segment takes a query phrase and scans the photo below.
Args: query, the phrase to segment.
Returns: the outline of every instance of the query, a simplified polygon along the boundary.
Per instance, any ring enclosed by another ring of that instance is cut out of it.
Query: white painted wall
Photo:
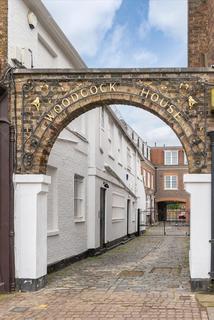
[[[66,57],[64,53],[58,45],[54,42],[52,38],[44,28],[41,23],[38,15],[38,24],[36,28],[32,30],[29,26],[27,17],[29,10],[28,6],[21,0],[9,0],[9,4],[8,41],[8,58],[9,63],[12,63],[11,58],[13,58],[15,54],[14,51],[18,51],[22,53],[24,65],[28,68],[31,68],[30,53],[28,49],[32,50],[34,67],[37,68],[73,68],[72,63]],[[47,51],[47,45],[51,50]],[[43,39],[43,43],[39,39]],[[44,45],[46,42],[46,46]]]
[[[56,215],[58,223],[53,228],[48,230],[48,264],[76,255],[87,250],[87,190],[88,162],[87,158],[88,150],[88,143],[65,129],[62,132],[54,145],[50,155],[48,164],[49,164],[48,174],[55,173],[55,183],[53,187],[58,188],[54,194],[54,190],[50,190],[48,202],[48,216]],[[74,212],[74,175],[77,174],[84,177],[85,190],[84,205],[84,211],[85,215],[84,219],[79,220],[75,219]],[[52,205],[53,202],[56,205]]]
[[[48,173],[52,178],[52,184],[49,189],[47,205],[48,209],[47,218],[42,229],[43,234],[47,223],[48,229],[46,233],[47,241],[44,246],[43,251],[47,248],[47,256],[45,261],[50,264],[78,254],[89,248],[95,248],[100,246],[100,220],[99,216],[100,202],[99,193],[104,181],[109,184],[109,188],[106,192],[106,242],[112,241],[127,234],[127,199],[130,199],[130,206],[129,233],[134,233],[137,229],[136,224],[137,220],[136,216],[137,208],[143,208],[145,204],[145,194],[142,177],[140,171],[140,158],[133,145],[126,136],[111,114],[105,109],[104,116],[104,128],[101,124],[101,108],[97,108],[75,119],[68,127],[63,130],[55,143],[50,155],[48,165]],[[9,31],[8,48],[9,62],[13,65],[12,58],[21,56],[20,60],[27,69],[31,67],[31,57],[28,48],[32,51],[34,68],[73,68],[73,64],[80,68],[84,66],[78,58],[77,53],[73,52],[76,60],[66,55],[61,46],[51,35],[50,28],[42,24],[41,14],[47,14],[48,22],[50,18],[43,8],[40,1],[36,3],[31,0],[9,0]],[[74,177],[75,173],[85,178],[85,218],[78,222],[74,216]],[[124,207],[120,218],[112,215],[115,210],[112,206],[112,196],[116,192],[124,197]],[[38,12],[33,12],[37,15],[38,23],[35,29],[30,29],[27,18],[32,2]],[[127,165],[127,148],[129,148],[132,159],[129,169]],[[16,247],[20,245],[19,239],[21,230],[17,224],[18,229]],[[17,217],[22,214],[21,206],[18,208]],[[25,193],[24,189],[17,189],[17,196],[21,192]],[[17,206],[25,205],[19,201]],[[112,123],[112,133],[110,129],[110,123]],[[28,257],[21,256],[25,261]],[[29,243],[26,239],[26,248]],[[17,273],[17,278],[21,275]],[[46,265],[42,267],[46,269]]]
[[[73,196],[74,180],[74,174],[78,174],[85,177],[86,195],[87,195],[87,175],[88,165],[87,161],[88,143],[84,137],[78,136],[71,132],[72,130],[77,132],[81,135],[85,135],[87,131],[85,115],[82,115],[62,131],[51,152],[48,165],[49,165],[48,173],[53,177],[48,196],[48,218],[46,211],[43,217],[43,227],[41,233],[45,232],[45,241],[41,251],[41,257],[46,249],[46,258],[37,259],[43,261],[43,271],[34,270],[28,271],[28,265],[26,259],[32,262],[31,269],[36,267],[38,263],[36,257],[40,256],[37,245],[34,251],[28,244],[33,244],[27,240],[28,232],[26,228],[29,220],[23,221],[22,216],[25,211],[25,190],[23,186],[18,185],[16,189],[16,220],[20,223],[15,225],[16,241],[15,240],[16,252],[16,277],[30,277],[35,278],[41,275],[41,273],[46,274],[46,265],[80,253],[87,249],[87,207],[85,207],[85,219],[80,221],[74,220],[74,200]],[[53,40],[47,29],[41,23],[39,13],[37,16],[38,20],[38,24],[36,28],[32,30],[29,26],[27,16],[30,10],[25,1],[19,0],[9,0],[8,45],[8,55],[9,61],[13,66],[12,58],[17,57],[21,54],[21,61],[25,67],[31,68],[31,62],[29,49],[32,51],[34,68],[74,68],[70,58],[66,56],[61,46]],[[39,225],[35,223],[34,228],[39,240],[44,241],[44,234],[40,235]],[[25,243],[26,247],[23,252],[21,239],[26,236]],[[84,66],[78,60],[74,62],[80,68]],[[33,186],[28,191],[33,191],[39,185]],[[48,231],[47,233],[46,216],[48,219]],[[87,196],[85,198],[85,206],[87,203]],[[20,263],[27,267],[19,266]],[[38,7],[41,7],[38,0]]]
[[[129,233],[133,233],[137,231],[137,208],[145,209],[145,192],[140,165],[140,157],[136,151],[135,146],[130,141],[124,133],[120,125],[118,125],[111,113],[107,109],[97,108],[88,113],[88,122],[95,124],[92,126],[88,126],[88,137],[90,146],[89,153],[89,178],[95,185],[95,195],[88,198],[88,204],[89,216],[92,217],[95,211],[95,217],[89,219],[88,238],[88,244],[89,248],[95,248],[100,246],[100,222],[99,218],[100,202],[99,194],[104,182],[108,183],[109,187],[106,191],[106,242],[112,241],[123,236],[127,235],[127,200],[130,199]],[[115,193],[124,197],[124,208],[123,213],[118,219],[114,214],[114,210],[112,207],[112,199]],[[132,157],[130,169],[128,168],[127,159],[127,148],[129,148]],[[95,228],[91,225],[95,222]]]
[[[15,274],[16,278],[23,278],[36,279],[46,275],[47,271],[47,240],[46,242],[47,234],[47,200],[48,186],[51,182],[51,178],[44,175],[23,175],[19,174],[14,176],[15,202],[15,206],[14,210],[15,214],[14,218],[15,236]]]
[[[186,191],[190,193],[191,214],[190,215],[190,252],[189,256],[190,260],[190,273],[192,279],[209,279],[210,263],[210,250],[211,250],[209,241],[211,238],[211,228],[210,224],[211,218],[211,174],[185,174],[184,177],[184,183]]]

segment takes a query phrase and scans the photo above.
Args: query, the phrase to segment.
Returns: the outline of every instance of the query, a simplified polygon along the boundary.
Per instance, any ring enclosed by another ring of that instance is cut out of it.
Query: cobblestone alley
[[[145,235],[135,239],[100,256],[89,258],[73,264],[65,269],[49,275],[48,287],[38,292],[30,293],[17,293],[5,296],[0,296],[0,320],[44,320],[49,319],[54,320],[77,319],[149,319],[153,320],[160,319],[166,319],[170,320],[177,319],[204,319],[208,319],[206,309],[199,305],[190,289],[188,266],[188,250],[189,238],[186,234],[185,227],[175,227],[167,231],[167,236],[161,236],[162,230],[156,226],[147,231]]]

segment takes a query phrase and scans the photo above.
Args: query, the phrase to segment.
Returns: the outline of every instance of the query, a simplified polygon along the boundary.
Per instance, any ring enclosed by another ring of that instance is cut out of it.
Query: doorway
[[[127,199],[127,235],[129,235],[129,227],[130,213],[130,199]]]
[[[105,243],[105,206],[106,198],[105,200],[106,189],[104,188],[100,188],[100,247],[103,247]]]

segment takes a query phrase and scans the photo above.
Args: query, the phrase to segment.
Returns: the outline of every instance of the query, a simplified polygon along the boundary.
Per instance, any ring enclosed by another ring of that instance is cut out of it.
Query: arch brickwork
[[[202,69],[97,69],[89,69],[76,71],[70,70],[20,70],[15,72],[15,89],[12,94],[12,100],[10,116],[17,129],[17,158],[16,173],[45,173],[49,155],[56,138],[69,122],[85,112],[96,107],[115,104],[129,104],[146,110],[157,116],[172,128],[181,142],[186,152],[188,160],[190,173],[210,173],[210,142],[206,132],[214,128],[214,118],[211,111],[210,100],[211,91],[214,74],[213,69]]]

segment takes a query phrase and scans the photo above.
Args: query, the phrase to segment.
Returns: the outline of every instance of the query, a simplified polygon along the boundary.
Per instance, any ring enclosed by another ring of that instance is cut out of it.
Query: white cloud
[[[158,0],[149,0],[149,9],[148,20],[150,27],[154,27],[160,31],[164,32],[166,35],[170,35],[183,41],[186,42],[187,34],[187,0],[166,0],[162,1]]]
[[[117,68],[121,67],[125,68],[132,67],[148,67],[153,65],[157,61],[157,57],[155,53],[153,53],[148,50],[138,46],[133,46],[132,38],[130,38],[129,30],[127,25],[116,25],[111,33],[105,40],[102,44],[102,49],[100,53],[96,62],[98,67],[106,67]]]
[[[119,112],[124,120],[141,136],[143,140],[147,141],[153,147],[156,141],[159,146],[164,145],[180,145],[180,142],[173,130],[161,120],[156,116],[149,112],[136,107],[128,106],[117,106],[116,108]]]
[[[107,32],[112,26],[115,15],[122,3],[122,0],[110,0],[106,1],[94,0],[73,0],[69,1],[65,0],[42,0],[56,20],[59,25],[64,31],[72,43],[82,55],[85,54],[89,56],[93,56],[96,54],[102,40]]]

